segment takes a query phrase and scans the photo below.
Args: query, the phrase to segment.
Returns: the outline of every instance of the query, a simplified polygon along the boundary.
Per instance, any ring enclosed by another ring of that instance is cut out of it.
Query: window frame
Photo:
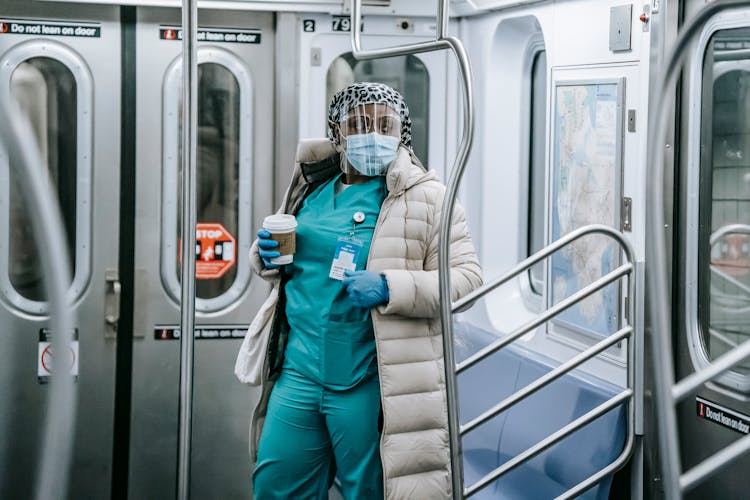
[[[94,84],[92,74],[84,60],[71,48],[55,41],[45,40],[32,40],[13,47],[0,59],[0,90],[2,97],[10,100],[10,84],[13,73],[21,63],[34,58],[49,58],[63,64],[74,77],[76,84],[77,113],[76,132],[76,179],[75,268],[72,280],[66,294],[67,301],[72,304],[81,297],[90,282],[92,269],[92,211],[91,207],[93,178],[93,112]],[[49,315],[49,302],[32,300],[21,295],[11,284],[8,265],[0,266],[5,272],[0,272],[0,297],[19,310],[37,316]],[[0,220],[4,222],[0,227],[10,228],[9,194],[10,170],[8,155],[0,143]],[[0,262],[9,263],[9,245],[2,244],[2,239],[9,241],[7,232],[0,240]]]
[[[555,124],[558,102],[557,91],[560,87],[583,85],[617,85],[617,100],[618,112],[616,136],[617,140],[615,166],[617,173],[614,180],[614,223],[613,228],[618,229],[622,218],[622,200],[624,195],[625,157],[626,141],[624,120],[627,107],[627,91],[628,77],[624,75],[598,76],[586,75],[581,78],[575,76],[571,77],[554,72],[550,86],[549,144],[554,147],[557,141]],[[546,324],[547,337],[580,350],[584,350],[602,340],[608,338],[610,334],[601,334],[573,323],[558,315]],[[549,153],[548,158],[548,187],[546,236],[548,241],[553,241],[553,209],[554,205],[555,177],[554,153]],[[600,358],[623,367],[627,366],[627,341],[621,341],[599,354]],[[617,302],[618,327],[612,333],[623,327],[626,312],[624,307],[627,290],[623,280],[617,280],[594,293],[602,293],[606,287],[616,288]],[[550,289],[549,282],[552,276],[553,256],[545,260],[546,284],[545,305],[547,309],[552,308],[554,297]],[[616,263],[604,276],[622,264],[623,254],[619,244],[611,240],[616,248]],[[609,225],[606,221],[601,224]]]
[[[703,174],[701,162],[702,156],[700,144],[702,139],[704,110],[704,64],[711,39],[719,31],[750,27],[746,16],[737,16],[737,10],[716,16],[708,22],[701,33],[691,58],[690,73],[690,89],[688,113],[688,139],[685,143],[687,147],[686,193],[702,193],[700,180]],[[684,321],[687,338],[688,349],[694,370],[699,370],[708,366],[711,362],[704,343],[704,334],[698,317],[699,307],[699,256],[703,256],[700,250],[700,237],[704,235],[700,230],[700,207],[702,196],[687,196],[685,207],[684,271],[685,283]],[[729,371],[715,378],[713,382],[734,391],[750,394],[750,374],[744,375],[735,371]],[[712,86],[718,75],[713,75]],[[742,9],[746,13],[750,13],[749,9]]]
[[[530,240],[530,223],[533,215],[530,209],[532,155],[531,150],[533,131],[533,85],[534,67],[536,59],[543,52],[547,50],[542,33],[536,33],[531,39],[525,48],[524,65],[521,78],[529,84],[523,87],[523,100],[524,104],[521,119],[521,126],[524,134],[523,139],[522,165],[527,166],[521,179],[522,185],[519,191],[522,195],[521,201],[523,208],[521,212],[522,220],[518,222],[522,230],[519,240],[519,254],[526,258],[532,254],[529,244]],[[547,244],[548,225],[547,208],[549,201],[548,187],[549,183],[549,167],[548,162],[550,89],[550,68],[547,60],[545,71],[545,104],[544,159],[541,171],[544,177],[543,190],[544,205],[542,215],[543,247]],[[544,310],[547,292],[547,266],[543,264],[541,288],[541,292],[537,292],[532,283],[531,268],[519,276],[519,283],[522,299],[527,308],[535,312],[540,312]]]
[[[196,297],[195,302],[196,311],[207,313],[225,309],[238,302],[248,286],[253,275],[250,271],[249,252],[252,241],[250,231],[253,215],[252,201],[253,115],[254,88],[252,74],[239,57],[227,50],[212,46],[202,46],[197,49],[197,64],[210,63],[219,65],[231,72],[237,81],[239,89],[239,138],[238,227],[236,236],[237,273],[231,286],[219,296],[208,299]],[[165,72],[163,87],[163,107],[162,124],[163,136],[161,222],[161,248],[160,271],[163,288],[175,303],[179,303],[181,289],[176,270],[179,245],[177,240],[179,184],[178,163],[180,142],[178,117],[181,86],[181,74],[182,56],[177,56]]]

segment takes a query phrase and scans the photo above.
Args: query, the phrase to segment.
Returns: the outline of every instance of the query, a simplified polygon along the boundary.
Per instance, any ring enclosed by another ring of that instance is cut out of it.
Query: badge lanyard
[[[355,237],[355,232],[357,225],[365,221],[365,214],[359,210],[353,214],[352,221],[352,226],[348,236],[339,237],[335,251],[329,274],[330,279],[343,280],[345,270],[356,271],[359,254],[365,243]]]

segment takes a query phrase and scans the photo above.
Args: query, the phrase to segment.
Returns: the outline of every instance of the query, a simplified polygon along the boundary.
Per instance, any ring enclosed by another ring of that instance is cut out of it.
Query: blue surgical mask
[[[373,132],[368,134],[354,134],[346,137],[346,156],[349,162],[357,171],[363,175],[372,177],[385,174],[390,163],[396,159],[398,148],[400,141],[399,137],[387,136]]]

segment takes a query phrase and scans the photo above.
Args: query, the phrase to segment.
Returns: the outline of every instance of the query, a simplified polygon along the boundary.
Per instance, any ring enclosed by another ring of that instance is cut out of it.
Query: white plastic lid
[[[294,215],[286,214],[273,214],[264,218],[263,224],[263,228],[271,232],[290,232],[297,228],[297,222]]]

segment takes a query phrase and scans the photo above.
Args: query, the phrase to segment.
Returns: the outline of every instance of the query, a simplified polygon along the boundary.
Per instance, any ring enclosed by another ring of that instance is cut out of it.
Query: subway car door
[[[72,268],[72,282],[67,292],[76,316],[75,331],[76,342],[63,355],[69,360],[71,372],[77,375],[77,416],[70,498],[107,498],[110,494],[118,299],[118,244],[120,120],[120,35],[119,8],[112,6],[61,5],[47,2],[5,0],[0,18],[0,92],[10,92],[20,104],[19,112],[28,118],[59,200]],[[50,360],[57,355],[48,344],[56,332],[49,328],[49,306],[45,295],[37,247],[32,236],[33,224],[11,165],[16,160],[0,147],[0,324],[3,330],[0,363],[0,498],[30,498],[33,494],[41,454],[43,422],[47,415],[55,413],[47,405]]]
[[[675,253],[679,258],[673,268],[677,294],[675,341],[677,379],[682,379],[750,339],[750,182],[750,123],[747,119],[750,102],[750,58],[746,49],[750,44],[750,25],[746,8],[741,14],[734,12],[718,16],[706,24],[695,53],[691,58],[690,79],[686,82],[683,133],[688,139],[682,142],[679,175],[679,211],[675,218],[679,223],[680,240]],[[687,398],[678,408],[682,468],[688,470],[720,450],[733,445],[750,433],[750,361],[746,360],[701,388],[694,397]],[[745,455],[694,488],[684,498],[747,498],[750,487],[750,456]]]
[[[269,291],[266,283],[251,274],[248,252],[260,220],[272,210],[273,85],[274,49],[273,14],[265,13],[203,10],[199,11],[197,170],[197,219],[195,255],[197,280],[194,397],[192,420],[192,473],[191,494],[193,498],[247,498],[250,494],[250,464],[248,452],[248,433],[251,411],[258,393],[238,382],[232,370],[245,329]],[[176,9],[138,8],[136,25],[137,97],[134,334],[132,368],[132,400],[128,490],[130,498],[170,498],[175,496],[178,427],[180,287],[180,256],[181,114],[181,50],[180,11]]]
[[[327,108],[333,95],[339,90],[356,81],[373,81],[388,84],[403,94],[409,107],[412,124],[412,143],[415,152],[425,166],[436,171],[445,180],[447,120],[455,112],[447,103],[455,102],[452,94],[449,100],[448,78],[438,78],[447,72],[448,52],[442,51],[359,62],[351,55],[350,22],[349,16],[313,15],[300,15],[301,44],[300,71],[301,77],[300,102],[307,103],[300,107],[300,137],[326,137]],[[368,49],[420,42],[434,39],[435,24],[434,19],[411,18],[407,19],[371,16],[363,19],[363,48]]]

